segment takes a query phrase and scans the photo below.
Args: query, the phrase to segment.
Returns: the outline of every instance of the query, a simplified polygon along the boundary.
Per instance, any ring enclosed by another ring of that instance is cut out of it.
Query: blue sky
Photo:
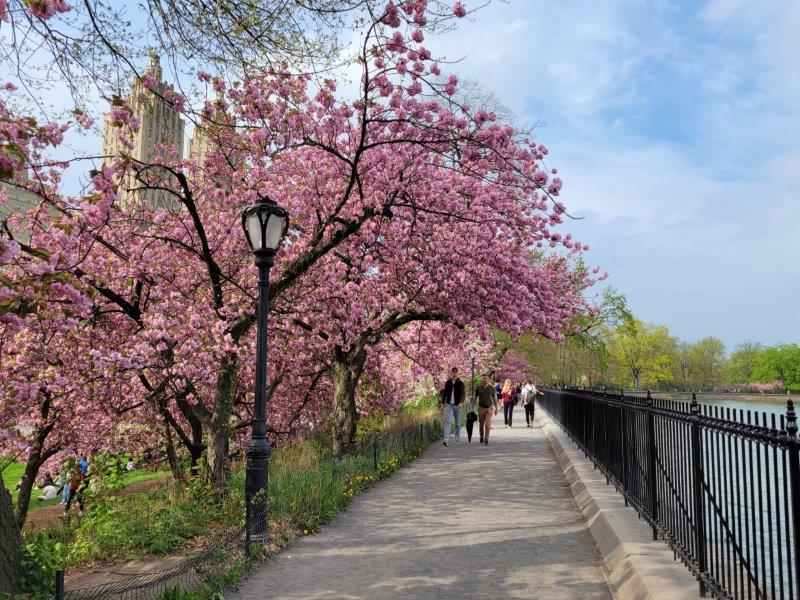
[[[523,120],[542,123],[535,135],[552,149],[549,158],[564,180],[563,199],[576,219],[565,226],[591,247],[589,258],[610,273],[609,283],[625,294],[636,316],[668,325],[673,333],[689,341],[713,334],[724,341],[730,352],[738,342],[750,339],[768,344],[800,340],[800,34],[800,3],[795,0],[717,0],[709,3],[632,0],[564,1],[511,0],[488,7],[439,42],[435,49],[462,62],[452,66],[462,77],[477,80],[496,93]]]

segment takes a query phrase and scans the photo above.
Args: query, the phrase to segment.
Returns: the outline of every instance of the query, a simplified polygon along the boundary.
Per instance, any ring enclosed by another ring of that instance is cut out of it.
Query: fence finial
[[[798,432],[797,417],[793,402],[792,400],[787,400],[787,406],[786,419],[787,423],[785,428],[789,438],[796,438]]]
[[[697,403],[696,393],[692,393],[692,401],[690,406],[690,410],[691,414],[696,415],[700,413],[700,406],[698,402]]]

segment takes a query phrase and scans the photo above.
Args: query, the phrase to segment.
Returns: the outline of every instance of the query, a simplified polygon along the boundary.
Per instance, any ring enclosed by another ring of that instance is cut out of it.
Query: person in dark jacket
[[[453,367],[449,378],[443,387],[440,404],[443,406],[443,423],[444,427],[443,440],[443,444],[447,446],[453,419],[455,422],[455,439],[456,443],[460,443],[460,438],[461,422],[460,415],[461,405],[464,400],[464,384],[458,377],[458,371],[456,367]]]

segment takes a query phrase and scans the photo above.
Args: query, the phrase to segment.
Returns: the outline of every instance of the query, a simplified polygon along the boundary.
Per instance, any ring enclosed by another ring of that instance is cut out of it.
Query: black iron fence
[[[652,527],[654,539],[661,537],[698,578],[701,596],[712,595],[717,598],[800,599],[800,446],[796,413],[790,400],[785,415],[699,404],[694,396],[691,403],[651,397],[650,393],[633,395],[617,392],[568,389],[547,391],[539,403],[605,475],[607,479]]]

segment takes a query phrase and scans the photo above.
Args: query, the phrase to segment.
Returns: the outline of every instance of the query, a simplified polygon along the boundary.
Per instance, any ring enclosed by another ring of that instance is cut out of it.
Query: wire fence
[[[71,590],[62,570],[56,573],[53,594],[46,598],[55,600],[162,600],[174,596],[179,597],[178,590],[204,588],[208,596],[225,586],[230,572],[236,566],[247,567],[254,558],[245,526],[222,536],[217,536],[204,549],[169,567],[156,571],[115,575],[114,581]],[[423,450],[432,440],[441,435],[441,425],[432,418],[403,425],[362,440],[341,457],[329,457],[318,467],[327,469],[331,478],[327,481],[319,479],[319,485],[328,485],[359,474],[372,476],[377,479],[388,474]]]
[[[89,600],[108,599],[131,600],[154,600],[160,598],[171,588],[191,589],[218,579],[224,579],[225,574],[235,561],[242,561],[246,559],[244,547],[244,527],[220,539],[217,539],[202,551],[172,567],[155,572],[135,574],[107,583],[71,590],[64,589],[63,571],[57,574],[54,598],[58,600]]]
[[[620,392],[569,389],[547,390],[540,404],[625,498],[652,527],[653,539],[662,538],[698,579],[701,596],[743,599],[792,599],[800,597],[800,449],[797,420],[792,400],[788,401],[786,415],[699,404],[694,396],[691,403],[652,397],[650,393],[633,395]]]

